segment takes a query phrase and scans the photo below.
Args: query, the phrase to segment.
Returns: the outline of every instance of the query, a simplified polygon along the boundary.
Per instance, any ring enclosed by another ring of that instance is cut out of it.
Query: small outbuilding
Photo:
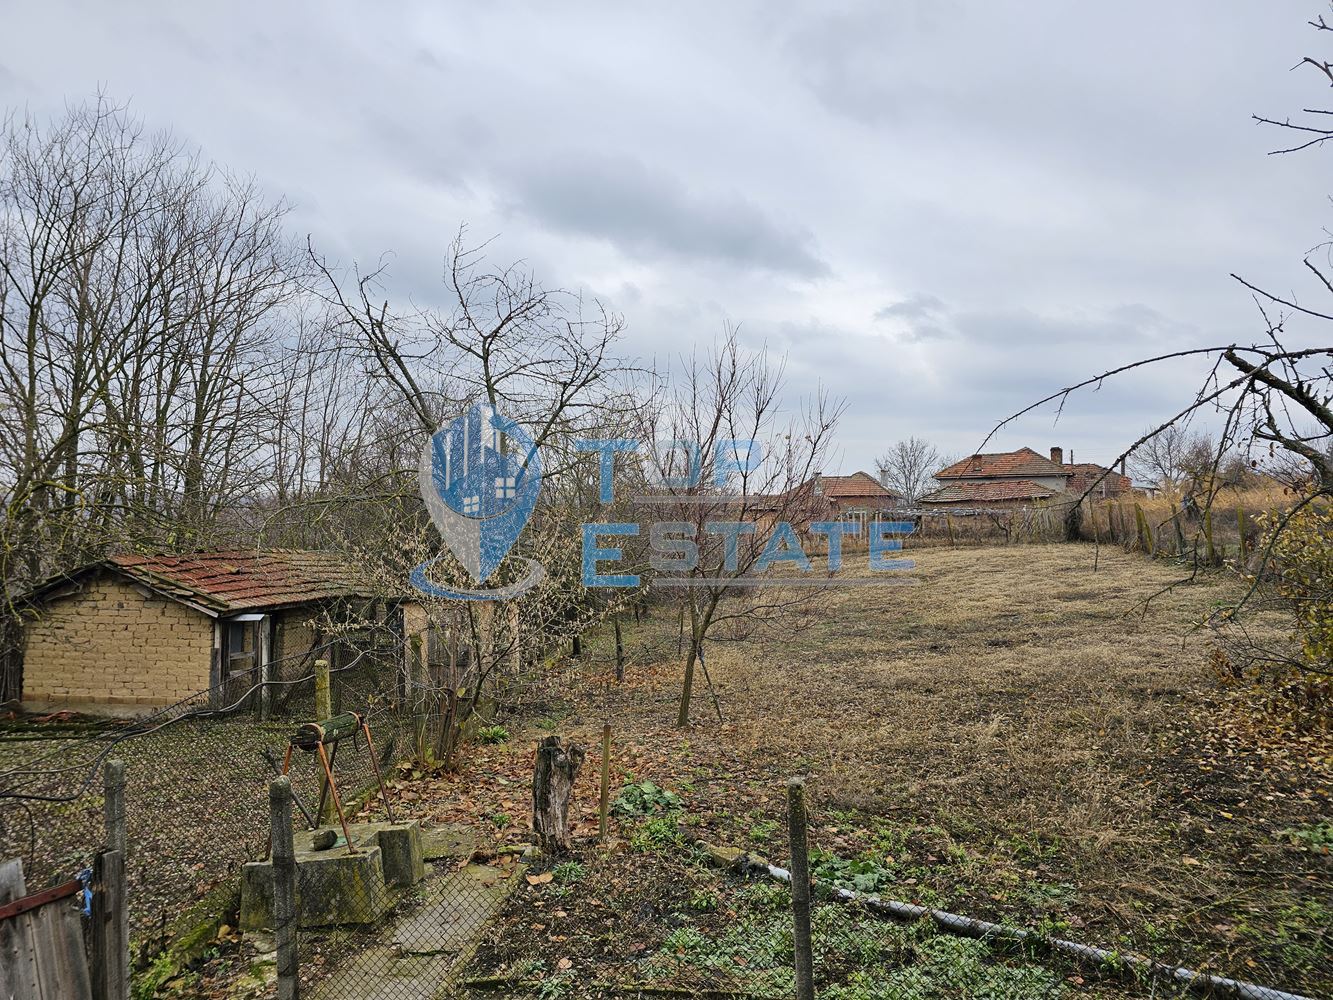
[[[22,675],[22,703],[27,710],[67,710],[110,715],[133,715],[151,712],[205,693],[214,708],[243,703],[259,682],[305,676],[324,641],[318,625],[330,611],[339,619],[356,606],[363,613],[376,602],[358,586],[344,558],[336,553],[302,550],[203,551],[184,555],[117,555],[51,579],[24,596],[22,603],[30,617],[26,627]]]

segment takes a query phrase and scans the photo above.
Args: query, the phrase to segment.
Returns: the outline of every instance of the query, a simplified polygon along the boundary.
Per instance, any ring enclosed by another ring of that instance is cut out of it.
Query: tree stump
[[[543,740],[538,744],[533,783],[533,806],[532,825],[538,839],[538,845],[543,853],[558,854],[567,852],[572,847],[568,818],[568,807],[576,777],[585,757],[585,750],[575,743],[562,746],[560,737],[552,735]]]

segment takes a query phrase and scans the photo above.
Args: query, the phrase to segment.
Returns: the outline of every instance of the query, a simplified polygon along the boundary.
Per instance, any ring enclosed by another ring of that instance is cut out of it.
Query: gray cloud
[[[905,299],[881,308],[874,313],[874,319],[879,320],[897,319],[911,321],[918,321],[941,313],[945,308],[945,304],[938,297],[922,293],[917,293]]]
[[[4,65],[0,63],[0,95],[16,95],[22,88],[22,81]]]
[[[693,189],[668,172],[646,166],[635,157],[578,155],[528,163],[513,177],[514,210],[561,231],[607,240],[635,257],[672,256],[790,273],[805,279],[828,275],[830,267],[815,254],[812,235],[799,227],[774,220],[756,204],[741,195]]]
[[[524,258],[547,285],[590,291],[627,316],[626,352],[658,361],[710,344],[727,321],[740,323],[747,344],[786,357],[792,399],[823,384],[850,402],[838,440],[846,467],[866,467],[892,438],[916,432],[953,451],[971,450],[996,420],[1057,388],[1148,350],[1247,338],[1263,330],[1253,304],[1229,271],[1303,297],[1324,294],[1300,265],[1303,251],[1325,239],[1327,171],[1319,153],[1270,158],[1277,137],[1253,126],[1252,111],[1283,117],[1320,98],[1325,86],[1291,66],[1322,43],[1301,14],[1235,0],[1127,0],[1110,11],[1050,0],[771,3],[567,6],[556,9],[477,5],[445,9],[421,0],[373,12],[348,4],[91,6],[56,0],[11,11],[0,46],[0,92],[6,105],[53,113],[104,88],[156,127],[170,127],[214,158],[294,201],[293,226],[337,261],[372,263],[391,253],[388,294],[427,305],[439,296],[442,252],[462,222],[498,262]],[[1137,375],[1071,400],[1057,426],[1042,412],[1002,436],[1001,446],[1060,444],[1090,458],[1109,456],[1203,377],[1204,361]],[[60,38],[59,58],[31,39]],[[1293,321],[1287,333],[1297,343],[1310,329]]]

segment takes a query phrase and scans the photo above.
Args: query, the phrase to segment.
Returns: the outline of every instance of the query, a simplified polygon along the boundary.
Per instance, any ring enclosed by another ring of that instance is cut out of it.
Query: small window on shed
[[[258,628],[263,616],[259,615],[244,615],[224,622],[224,661],[227,675],[248,674],[255,670],[258,660]]]

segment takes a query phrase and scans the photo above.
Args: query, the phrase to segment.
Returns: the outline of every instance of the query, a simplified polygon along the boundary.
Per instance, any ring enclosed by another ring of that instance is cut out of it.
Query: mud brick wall
[[[176,602],[150,595],[114,577],[105,576],[88,581],[78,593],[51,600],[27,629],[24,664],[23,701],[35,705],[105,705],[111,710],[171,705],[208,687],[213,641],[213,622],[208,616]]]

